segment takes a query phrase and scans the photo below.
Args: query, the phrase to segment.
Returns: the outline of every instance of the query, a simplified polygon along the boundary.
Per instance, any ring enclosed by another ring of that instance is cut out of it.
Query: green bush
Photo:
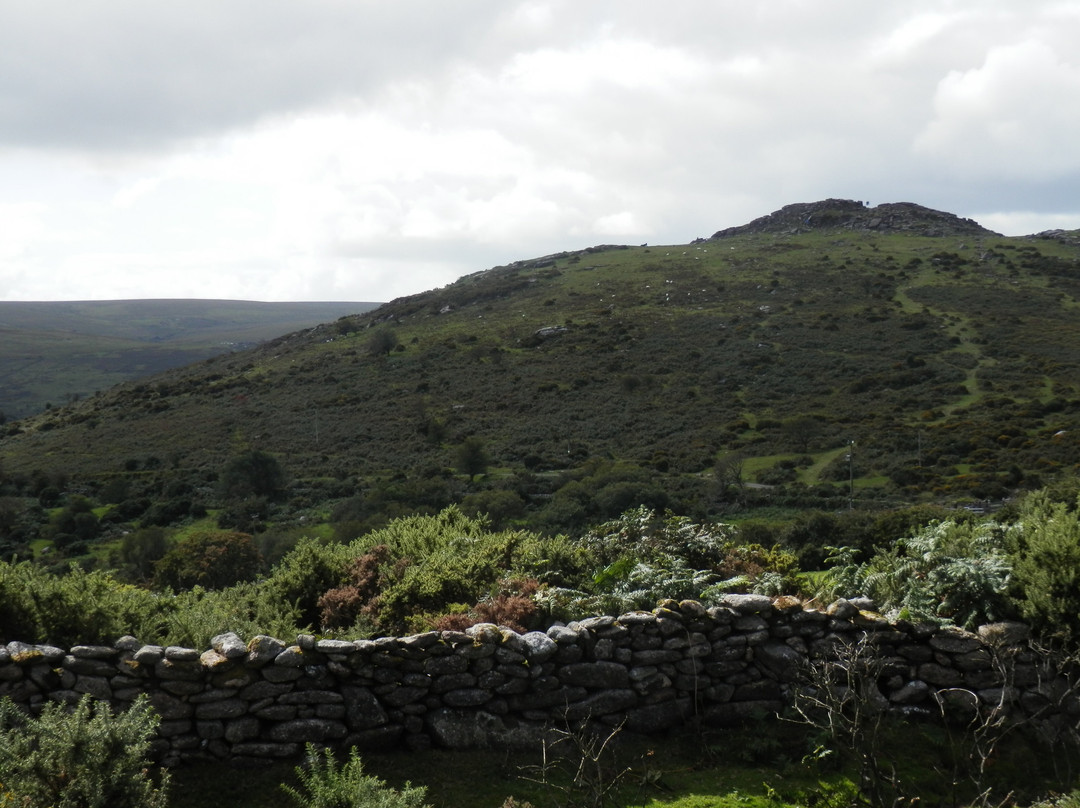
[[[369,586],[362,587],[368,606],[362,610],[375,619],[380,630],[393,632],[407,629],[411,617],[429,614],[442,614],[450,604],[474,604],[492,593],[498,581],[517,569],[521,548],[531,545],[533,554],[539,537],[522,531],[491,532],[485,518],[469,518],[459,508],[452,506],[433,516],[413,516],[395,520],[350,545],[351,549],[367,551],[374,547],[385,548],[380,556],[377,589],[372,593]]]
[[[231,459],[221,473],[218,484],[222,498],[228,500],[255,497],[265,497],[272,500],[280,496],[284,488],[286,480],[285,472],[278,460],[268,453],[258,450],[251,450]]]
[[[272,600],[295,608],[299,624],[310,628],[318,626],[320,621],[319,599],[327,591],[345,585],[347,581],[348,564],[361,553],[349,545],[335,542],[326,543],[310,537],[304,537],[299,540],[294,548],[284,556],[260,587]]]
[[[251,535],[238,532],[206,530],[194,533],[173,545],[155,565],[154,582],[159,588],[170,587],[184,590],[198,585],[207,588],[223,588],[242,581],[252,580],[258,574],[261,562],[257,548]]]
[[[1022,615],[1039,633],[1067,638],[1080,634],[1080,518],[1067,502],[1054,502],[1047,494],[1038,493],[1032,495],[1023,505],[1020,517],[1021,529],[1016,539],[1013,558],[1016,587],[1015,596]]]
[[[168,774],[163,772],[156,784],[148,771],[149,744],[159,720],[141,695],[125,713],[113,714],[107,704],[84,696],[72,711],[60,703],[47,703],[37,719],[27,715],[5,697],[0,703],[0,804],[27,808],[165,808]]]
[[[431,808],[425,803],[426,787],[412,787],[408,782],[400,791],[392,788],[376,777],[364,773],[363,764],[354,747],[347,762],[339,768],[330,749],[318,751],[310,744],[307,749],[308,766],[295,769],[301,786],[299,790],[287,785],[281,786],[299,808]]]
[[[30,642],[46,642],[65,647],[78,644],[108,644],[128,633],[149,639],[159,635],[170,604],[150,592],[118,581],[110,574],[100,571],[87,572],[74,564],[65,575],[55,575],[30,562],[0,563],[0,623],[6,636]]]
[[[259,583],[242,583],[220,590],[204,590],[200,586],[165,599],[168,608],[156,638],[143,641],[164,645],[175,645],[192,648],[209,648],[212,637],[230,631],[246,639],[261,633],[283,638],[294,636],[304,625],[300,623],[299,610],[291,603],[277,599]]]

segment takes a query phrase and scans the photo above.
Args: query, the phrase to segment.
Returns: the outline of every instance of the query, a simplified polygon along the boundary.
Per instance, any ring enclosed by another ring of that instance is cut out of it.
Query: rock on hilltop
[[[719,239],[741,235],[766,233],[791,234],[821,230],[855,230],[887,233],[898,232],[931,237],[962,235],[1001,235],[983,227],[973,220],[961,218],[953,214],[935,210],[912,203],[889,203],[871,207],[860,201],[835,199],[828,199],[820,202],[791,204],[747,224],[718,231],[710,238]]]

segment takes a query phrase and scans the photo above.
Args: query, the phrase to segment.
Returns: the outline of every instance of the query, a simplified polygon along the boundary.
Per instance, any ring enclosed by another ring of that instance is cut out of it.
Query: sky
[[[600,244],[681,244],[751,220],[788,204],[836,197],[876,203],[908,201],[967,217],[1008,236],[1080,225],[1080,0],[547,0],[193,0],[165,3],[130,0],[0,0],[0,300],[97,300],[143,298],[383,301],[449,284],[463,275],[518,260]]]

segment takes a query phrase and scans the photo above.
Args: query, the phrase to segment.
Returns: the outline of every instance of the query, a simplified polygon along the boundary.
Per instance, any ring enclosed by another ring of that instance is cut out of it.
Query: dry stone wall
[[[293,645],[262,635],[245,643],[233,633],[215,637],[210,650],[152,646],[125,636],[113,646],[78,646],[67,649],[13,642],[0,647],[0,694],[38,710],[46,700],[75,701],[87,693],[120,709],[145,693],[162,719],[154,749],[167,765],[207,756],[246,764],[298,756],[307,742],[368,748],[531,744],[550,726],[590,719],[642,733],[661,733],[693,722],[720,727],[778,711],[790,699],[798,671],[808,658],[829,656],[844,641],[865,635],[873,641],[885,664],[879,684],[883,698],[900,711],[929,709],[938,688],[963,688],[988,702],[1000,697],[1003,684],[994,665],[994,648],[1024,643],[1027,629],[1016,624],[994,624],[975,632],[891,622],[844,599],[822,612],[791,599],[735,594],[711,609],[695,601],[666,601],[652,611],[587,619],[523,634],[485,623],[463,631],[430,632],[407,637],[348,641],[301,635]],[[1020,655],[1010,683],[1019,699],[1043,699],[1034,661]]]

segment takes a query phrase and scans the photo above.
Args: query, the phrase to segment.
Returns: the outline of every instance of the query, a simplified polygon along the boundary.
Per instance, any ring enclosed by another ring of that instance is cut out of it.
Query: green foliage
[[[287,785],[281,786],[299,808],[431,808],[424,802],[427,788],[411,786],[408,782],[401,790],[393,789],[377,777],[365,773],[362,761],[354,747],[351,751],[349,760],[339,767],[329,749],[319,751],[310,744],[307,748],[307,766],[296,768],[301,790]]]
[[[490,461],[484,442],[476,436],[469,436],[457,448],[455,455],[456,470],[472,479],[487,472]]]
[[[1020,517],[1021,531],[1015,542],[1014,562],[1018,601],[1021,613],[1040,633],[1064,638],[1075,637],[1080,633],[1080,515],[1067,502],[1056,502],[1044,494],[1032,494],[1024,504]]]
[[[134,530],[126,534],[121,541],[117,556],[129,578],[136,581],[148,581],[153,577],[154,565],[168,552],[168,534],[164,528],[156,526]]]
[[[460,507],[465,513],[474,517],[487,517],[493,525],[499,526],[504,525],[513,520],[521,518],[525,512],[525,503],[520,495],[513,490],[501,489],[491,489],[468,494],[462,501]]]
[[[207,530],[193,533],[173,545],[155,566],[154,580],[157,587],[164,588],[188,589],[196,586],[218,589],[240,582],[254,579],[258,573],[261,563],[257,547],[249,534],[236,532]]]
[[[283,557],[260,587],[273,600],[295,608],[300,626],[317,627],[320,623],[319,599],[326,591],[342,586],[346,583],[349,563],[358,556],[358,551],[345,544],[335,542],[327,543],[305,536],[299,540],[293,549]]]
[[[70,496],[66,505],[51,517],[46,534],[50,536],[57,545],[62,545],[77,541],[86,541],[94,538],[100,533],[100,527],[98,519],[93,512],[93,503],[85,497],[79,496]]]
[[[368,352],[374,356],[386,356],[396,349],[399,343],[398,337],[393,329],[385,327],[375,329],[368,341]]]
[[[846,597],[868,595],[882,611],[893,617],[955,624],[968,628],[1010,616],[1011,605],[1007,595],[1012,567],[1007,551],[1017,528],[990,521],[967,523],[946,521],[933,523],[914,535],[879,550],[868,562],[857,564],[853,548],[837,548],[830,560],[833,565],[826,580],[832,595]]]
[[[394,558],[405,558],[417,563],[430,556],[445,549],[448,544],[464,539],[478,539],[486,536],[488,526],[485,519],[467,517],[456,505],[441,510],[437,515],[414,515],[393,520],[384,528],[375,531],[353,544],[358,547],[370,547],[378,545],[388,545]]]
[[[278,498],[281,494],[285,484],[285,473],[279,461],[271,455],[260,450],[250,450],[231,459],[222,471],[219,480],[219,490],[222,497],[227,500],[255,497]]]
[[[1068,793],[1055,796],[1032,804],[1031,808],[1080,808],[1080,790],[1075,790]]]
[[[109,574],[99,571],[87,572],[74,564],[65,575],[55,575],[30,562],[0,563],[0,622],[7,636],[30,642],[47,642],[65,647],[80,644],[109,644],[127,633],[151,638],[159,634],[167,607],[152,593],[118,581]]]
[[[104,571],[87,572],[75,565],[64,575],[53,574],[29,562],[0,563],[0,623],[7,638],[33,643],[48,643],[65,647],[81,644],[111,644],[121,636],[132,635],[147,643],[205,648],[213,636],[230,630],[247,637],[263,632],[288,637],[300,628],[299,614],[292,603],[277,598],[274,591],[257,584],[241,584],[211,592],[198,587],[175,595],[155,593],[120,581]]]
[[[350,567],[351,580],[344,582],[322,606],[336,610],[338,624],[348,621],[349,615],[363,613],[375,621],[380,630],[390,632],[405,630],[413,617],[444,613],[450,604],[476,604],[491,593],[499,581],[510,573],[529,566],[528,560],[543,554],[541,537],[522,531],[491,531],[485,518],[469,518],[458,507],[450,507],[433,516],[413,516],[395,520],[350,545],[360,563]],[[377,557],[367,553],[374,548],[379,550]]]
[[[783,550],[738,543],[736,528],[724,524],[702,525],[686,517],[661,517],[647,507],[639,507],[586,533],[578,542],[592,566],[592,578],[539,592],[538,599],[553,615],[568,619],[596,613],[615,614],[632,609],[652,608],[659,600],[692,598],[712,602],[731,590],[775,594],[797,591],[795,556]]]
[[[159,723],[145,696],[140,696],[127,711],[114,715],[108,705],[84,696],[72,710],[60,703],[47,703],[38,718],[28,716],[6,698],[0,700],[0,782],[9,804],[29,808],[165,808],[168,774],[162,772],[159,785],[150,776],[147,759],[150,739]]]
[[[193,648],[208,648],[211,640],[216,635],[231,631],[248,638],[260,634],[269,634],[276,637],[293,637],[303,626],[299,618],[299,612],[292,604],[274,598],[273,594],[257,583],[241,583],[225,589],[208,591],[199,587],[165,598],[167,609],[156,643]]]

